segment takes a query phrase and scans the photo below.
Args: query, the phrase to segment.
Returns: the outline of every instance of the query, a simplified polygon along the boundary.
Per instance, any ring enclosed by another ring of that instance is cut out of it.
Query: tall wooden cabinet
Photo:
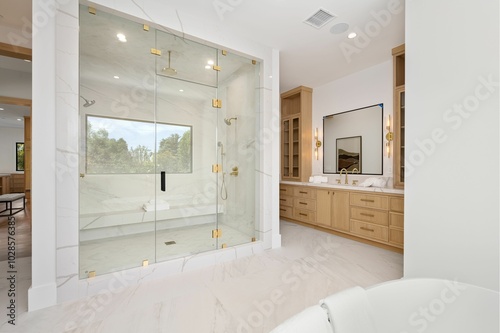
[[[301,86],[281,94],[281,175],[283,180],[292,181],[307,181],[311,175],[312,169],[312,88]]]
[[[405,164],[404,166],[405,148],[405,46],[404,44],[397,47],[392,50],[393,60],[393,68],[394,74],[393,78],[394,98],[394,161],[394,188],[404,188]]]

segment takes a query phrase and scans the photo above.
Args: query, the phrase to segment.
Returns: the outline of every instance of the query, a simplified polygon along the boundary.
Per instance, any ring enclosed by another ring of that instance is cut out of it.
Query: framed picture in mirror
[[[354,171],[356,168],[360,174],[362,171],[361,159],[362,147],[362,136],[352,136],[354,137],[337,138],[336,141],[337,171],[338,172],[345,168],[348,171]]]

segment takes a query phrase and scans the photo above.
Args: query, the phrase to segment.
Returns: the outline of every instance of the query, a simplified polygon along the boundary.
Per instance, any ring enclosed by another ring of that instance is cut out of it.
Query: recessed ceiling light
[[[345,32],[349,29],[349,25],[346,23],[339,23],[334,25],[330,28],[330,32],[333,34],[340,34]]]
[[[120,33],[119,33],[116,35],[119,41],[122,42],[127,42],[126,36],[124,34]]]
[[[352,32],[348,34],[348,38],[351,39],[355,38],[357,35],[355,32]]]
[[[210,69],[213,68],[209,65],[206,65],[205,68],[206,69]]]
[[[31,60],[27,59],[24,59],[25,62],[31,63]]]
[[[115,79],[119,79],[119,76],[116,75],[112,77]]]
[[[213,60],[209,60],[207,61],[208,65],[214,65],[214,61]]]
[[[22,119],[21,118],[17,118],[17,121],[22,121]]]
[[[274,77],[271,75],[269,75],[269,78],[272,79]]]
[[[179,89],[180,92],[184,92],[184,90],[183,89]]]
[[[5,108],[1,108],[0,106],[0,111],[3,111],[4,109]]]

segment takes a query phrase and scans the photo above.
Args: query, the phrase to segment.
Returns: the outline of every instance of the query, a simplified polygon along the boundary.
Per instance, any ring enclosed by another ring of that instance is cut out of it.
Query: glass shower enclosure
[[[86,6],[80,6],[80,182],[79,205],[80,213],[79,250],[80,279],[255,241],[256,211],[256,166],[258,158],[255,142],[259,121],[259,95],[260,65],[258,61],[196,41],[101,11],[91,14]]]

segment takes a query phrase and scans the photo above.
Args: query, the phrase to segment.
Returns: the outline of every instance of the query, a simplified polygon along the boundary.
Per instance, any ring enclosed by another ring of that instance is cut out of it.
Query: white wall
[[[0,127],[0,174],[5,173],[16,173],[16,142],[24,142],[24,129],[20,128]]]
[[[323,116],[351,110],[380,103],[384,103],[384,121],[389,113],[392,117],[393,111],[393,91],[392,84],[393,76],[392,59],[385,62],[329,83],[313,90],[313,116],[312,123],[313,129],[318,128],[319,132],[320,141],[323,141]],[[323,152],[321,147],[318,161],[313,158],[312,167],[312,173],[315,175],[323,175]],[[392,157],[388,158],[384,155],[383,162],[384,168],[383,177],[391,177],[391,181],[387,186],[392,187]],[[338,175],[328,175],[330,183],[334,183]],[[368,176],[355,176],[351,179],[362,179]],[[384,137],[386,132],[384,127]]]
[[[447,278],[499,290],[499,68],[499,2],[487,0],[470,1],[466,0],[419,1],[407,1],[406,26],[406,160],[405,199],[405,237],[404,276],[408,278],[419,277]]]
[[[31,73],[27,72],[23,72],[19,71],[0,68],[0,96],[14,97],[18,98],[27,99],[31,99]]]

